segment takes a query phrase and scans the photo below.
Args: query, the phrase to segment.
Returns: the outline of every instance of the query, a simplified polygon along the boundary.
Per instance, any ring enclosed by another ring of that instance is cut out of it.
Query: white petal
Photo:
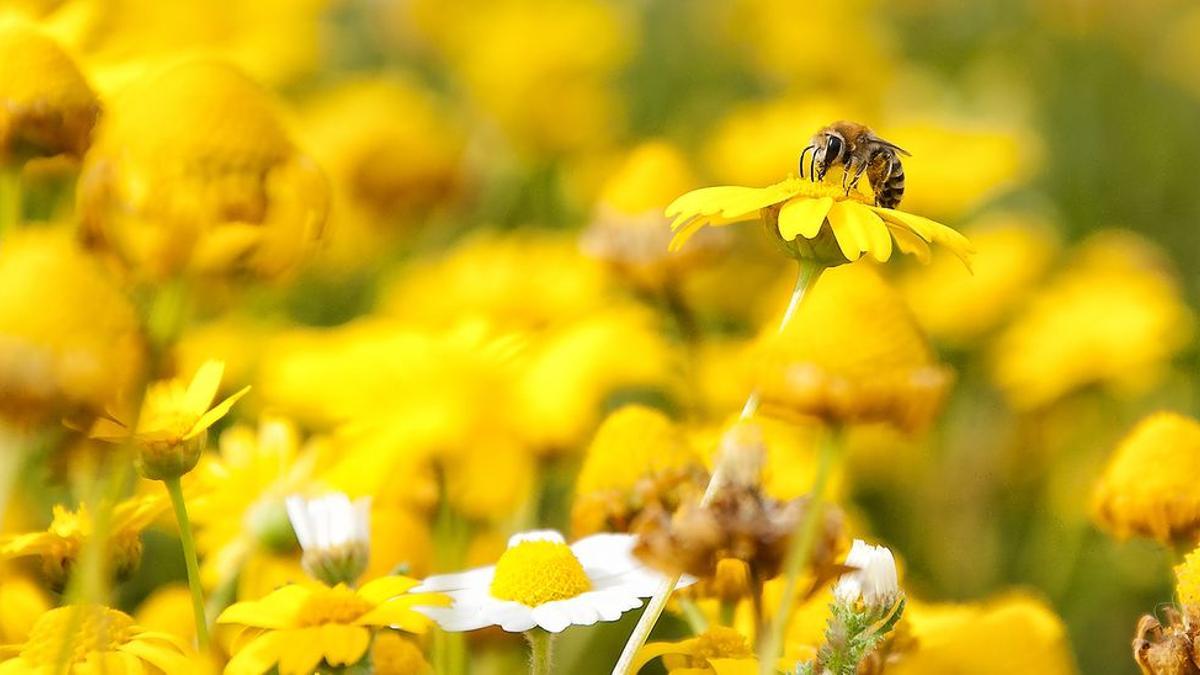
[[[543,530],[534,530],[514,534],[508,539],[507,547],[510,548],[520,543],[528,541],[549,541],[555,543],[565,543],[565,539],[561,533],[555,530],[549,529]]]
[[[580,561],[590,577],[595,578],[618,575],[643,565],[632,553],[637,538],[631,535],[605,533],[588,536],[571,545],[572,551]]]
[[[551,633],[557,633],[563,631],[571,624],[570,615],[558,602],[549,602],[532,609],[532,618],[540,627]]]

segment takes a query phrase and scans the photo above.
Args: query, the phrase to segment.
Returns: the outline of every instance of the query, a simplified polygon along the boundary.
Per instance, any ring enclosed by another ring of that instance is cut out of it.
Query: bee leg
[[[857,189],[858,184],[867,167],[867,163],[861,163],[858,167],[849,183],[850,189]]]
[[[848,184],[848,180],[853,172],[857,181],[857,176],[861,173],[861,169],[855,157],[851,156],[849,162],[843,166],[844,169],[842,177],[842,186],[845,194],[848,195],[853,186],[853,182]]]
[[[815,150],[810,158],[810,168],[809,175],[810,181],[819,180],[823,180],[824,176],[824,168],[822,168],[819,177],[816,172],[816,157],[817,153]]]
[[[798,162],[799,174],[802,179],[804,176],[804,159],[806,154],[811,150],[815,155],[815,150],[814,146],[810,145],[803,149]]]

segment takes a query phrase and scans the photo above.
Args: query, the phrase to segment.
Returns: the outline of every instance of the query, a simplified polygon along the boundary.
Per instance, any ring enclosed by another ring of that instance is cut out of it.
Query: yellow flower
[[[434,593],[406,593],[419,582],[405,577],[393,576],[373,580],[357,590],[341,585],[330,587],[285,586],[256,601],[239,602],[226,609],[217,620],[219,624],[230,624],[247,628],[225,671],[227,675],[260,675],[277,665],[281,673],[304,675],[314,672],[323,662],[333,667],[354,665],[367,653],[375,628],[390,627],[418,634],[426,629],[428,620],[412,608],[416,606],[443,606],[449,603],[445,596]]]
[[[282,418],[268,417],[261,420],[257,429],[246,426],[234,426],[221,435],[216,452],[203,457],[187,486],[190,513],[196,528],[197,547],[202,559],[201,575],[206,587],[217,588],[233,579],[249,557],[269,553],[286,545],[289,551],[294,546],[283,500],[289,495],[306,492],[314,487],[315,475],[327,460],[327,445],[316,441],[302,444],[296,426]]]
[[[419,646],[411,639],[396,631],[384,630],[377,633],[373,642],[371,656],[374,675],[434,675],[432,667],[425,658]]]
[[[637,672],[653,659],[661,656],[667,672],[678,675],[753,675],[758,673],[758,663],[746,638],[736,630],[721,626],[715,626],[695,637],[675,642],[658,642],[646,644],[635,657],[631,672]]]
[[[0,644],[22,642],[27,639],[33,626],[38,618],[51,608],[51,601],[41,586],[25,576],[7,572],[0,581]]]
[[[881,262],[889,260],[895,247],[924,261],[930,258],[929,242],[944,245],[967,265],[973,249],[967,239],[957,232],[937,222],[898,210],[872,206],[868,197],[859,190],[846,191],[831,182],[817,182],[791,176],[786,180],[764,188],[726,186],[703,188],[683,195],[667,206],[666,215],[674,218],[671,227],[676,233],[670,247],[676,251],[694,234],[706,225],[724,225],[760,217],[792,257],[815,260],[826,267],[856,261],[865,254]]]
[[[1046,272],[1059,248],[1051,231],[1046,225],[1015,214],[999,214],[985,217],[964,232],[978,251],[972,258],[972,273],[968,274],[949,257],[935,257],[930,265],[914,268],[902,278],[900,287],[922,328],[935,338],[957,346],[966,346],[993,330],[1015,310]]]
[[[670,510],[688,495],[698,495],[702,490],[706,473],[702,457],[688,442],[681,430],[664,413],[639,405],[627,405],[611,413],[600,426],[587,450],[576,482],[571,514],[573,534],[581,536],[604,530],[627,531],[631,522],[642,509],[652,505],[665,506]]]
[[[189,272],[226,273],[245,271],[264,276],[280,274],[299,260],[319,234],[325,218],[328,187],[318,168],[291,144],[270,97],[242,73],[225,64],[202,60],[181,63],[138,80],[111,101],[79,180],[78,203],[83,229],[90,242],[112,252],[120,261],[153,280]]]
[[[926,427],[939,408],[951,380],[948,370],[940,366],[897,292],[871,266],[853,266],[827,271],[781,333],[769,328],[760,339],[758,378],[764,411],[818,417],[835,424],[882,422],[912,433]]]
[[[912,601],[905,614],[916,649],[900,656],[897,662],[887,664],[888,675],[956,675],[967,671],[975,675],[998,675],[1014,673],[1037,673],[1047,675],[1073,675],[1076,671],[1063,622],[1044,602],[1022,595],[1014,595],[979,605],[926,605]]]
[[[22,644],[3,647],[3,651],[16,656],[0,664],[0,675],[41,675],[52,672],[79,675],[102,673],[113,675],[185,675],[199,672],[195,664],[196,657],[179,637],[169,633],[149,631],[135,624],[132,618],[117,610],[95,605],[70,605],[51,610],[42,615],[34,625],[27,640]]]
[[[0,164],[19,163],[29,158],[61,155],[81,157],[89,145],[92,130],[100,111],[100,105],[94,93],[70,56],[53,40],[26,23],[10,22],[0,27]]]
[[[630,151],[618,169],[603,186],[590,223],[581,235],[580,247],[589,256],[604,261],[638,285],[653,289],[670,282],[708,251],[721,245],[725,238],[718,236],[705,237],[706,246],[689,246],[689,256],[670,256],[668,250],[670,230],[662,211],[676,196],[694,187],[696,182],[680,150],[666,141],[646,141]]]
[[[391,236],[411,232],[427,212],[450,201],[460,192],[466,179],[463,154],[466,136],[441,101],[410,78],[377,78],[346,82],[311,103],[305,115],[306,138],[320,164],[330,175],[335,199],[328,231],[328,244],[332,249],[332,262],[340,266],[361,264],[362,259],[372,259]]]
[[[47,229],[8,232],[0,249],[0,415],[27,422],[81,415],[91,416],[132,395],[140,380],[145,351],[137,316],[127,297],[107,279],[96,264],[60,232]]]
[[[11,536],[0,539],[0,558],[7,559],[36,555],[41,558],[43,572],[52,587],[63,588],[86,542],[94,533],[94,518],[85,504],[72,511],[61,504],[53,506],[53,520],[45,531]],[[141,532],[166,509],[166,501],[157,497],[135,497],[115,504],[109,517],[106,560],[111,567],[109,572],[121,580],[137,569],[141,561],[142,547]]]
[[[476,0],[419,0],[412,9],[416,24],[429,33],[430,46],[440,51],[454,76],[462,82],[474,105],[495,122],[519,151],[536,155],[553,155],[602,146],[612,138],[620,120],[621,101],[613,85],[618,71],[630,58],[633,42],[632,25],[615,5],[594,0],[506,0],[483,2]]]
[[[136,622],[147,629],[169,633],[175,635],[186,643],[191,645],[196,639],[195,620],[190,592],[185,583],[175,583],[157,587],[139,606],[134,616]]]
[[[1093,510],[1099,523],[1118,537],[1125,538],[1135,534],[1154,538],[1166,544],[1181,540],[1191,540],[1200,530],[1200,496],[1194,488],[1194,478],[1200,470],[1200,422],[1176,413],[1162,412],[1146,417],[1121,441],[1094,489],[1092,500]]]
[[[992,346],[992,376],[1014,406],[1025,409],[1041,407],[1086,386],[1099,385],[1118,394],[1139,394],[1153,387],[1162,379],[1169,360],[1189,343],[1195,319],[1170,275],[1164,271],[1161,253],[1147,242],[1130,233],[1110,231],[1097,234],[1080,246],[1073,264],[1043,289]]]
[[[99,419],[92,428],[89,436],[111,442],[121,442],[131,437],[137,445],[137,468],[144,477],[157,480],[181,476],[195,467],[204,446],[207,429],[227,414],[235,403],[249,391],[247,386],[213,406],[224,368],[220,361],[207,361],[197,370],[189,384],[177,379],[155,382],[147,390],[135,429],[131,431],[128,426],[114,419]]]

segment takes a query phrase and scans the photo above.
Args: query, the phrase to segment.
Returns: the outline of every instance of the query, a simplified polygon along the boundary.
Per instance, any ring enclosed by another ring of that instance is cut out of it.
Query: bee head
[[[819,132],[813,136],[808,147],[801,154],[799,171],[801,176],[805,175],[803,165],[805,154],[812,152],[809,168],[809,176],[816,180],[822,180],[830,168],[839,162],[843,162],[848,151],[848,145],[843,135],[838,131],[827,129]]]

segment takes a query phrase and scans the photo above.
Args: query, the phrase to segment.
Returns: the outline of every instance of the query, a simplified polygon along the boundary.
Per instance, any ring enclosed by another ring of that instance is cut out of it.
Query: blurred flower
[[[902,119],[887,125],[884,137],[905,139],[902,144],[913,156],[904,158],[905,173],[908,178],[904,198],[906,208],[950,219],[958,219],[990,198],[1012,188],[1037,169],[1039,150],[1038,139],[1032,132],[1012,124],[971,121],[941,115],[928,118]],[[952,155],[954,161],[945,161]]]
[[[372,643],[371,660],[374,675],[433,675],[433,668],[426,660],[419,646],[411,639],[397,631],[383,630],[377,632]]]
[[[82,504],[73,511],[59,504],[53,507],[53,519],[45,531],[4,537],[0,542],[0,558],[9,559],[30,556],[41,557],[43,572],[50,586],[58,590],[64,587],[88,539],[95,535],[95,519],[88,507]],[[107,547],[105,559],[109,572],[118,579],[125,579],[135,571],[141,563],[142,551],[141,533],[146,527],[166,510],[166,501],[158,497],[134,497],[114,505],[108,518],[105,542]]]
[[[1176,594],[1187,615],[1194,623],[1196,619],[1200,619],[1200,549],[1195,549],[1186,555],[1182,562],[1174,566],[1174,572],[1176,580]]]
[[[663,664],[668,673],[699,675],[711,673],[718,675],[753,675],[759,672],[757,660],[746,638],[735,629],[722,626],[713,626],[700,635],[676,642],[656,642],[647,644],[638,652],[630,671],[635,673],[652,660],[661,656]]]
[[[149,68],[190,56],[218,57],[231,61],[257,78],[276,85],[286,85],[316,70],[326,41],[321,39],[322,17],[336,3],[329,0],[263,0],[251,4],[230,0],[178,0],[165,4],[147,0],[53,0],[39,13],[42,24],[83,53],[87,65],[104,92],[116,91]]]
[[[1096,485],[1092,497],[1093,510],[1099,523],[1117,537],[1124,538],[1134,535],[1149,536],[1169,546],[1176,541],[1192,541],[1200,530],[1200,498],[1192,479],[1200,470],[1200,422],[1175,413],[1161,412],[1145,418],[1121,441]]]
[[[30,24],[10,22],[0,26],[0,165],[19,164],[28,158],[64,155],[80,158],[89,146],[92,130],[100,111],[99,101],[73,59],[52,39]]]
[[[611,413],[600,426],[587,450],[576,481],[571,513],[572,531],[578,536],[606,530],[627,532],[632,522],[644,508],[662,508],[671,513],[685,499],[696,496],[702,491],[707,473],[701,456],[688,442],[679,428],[664,413],[639,405],[627,405]]]
[[[634,27],[615,5],[594,0],[457,0],[450,2],[419,0],[412,10],[417,21],[467,90],[473,103],[504,132],[517,149],[536,156],[562,154],[605,145],[614,135],[621,121],[621,102],[614,87],[617,72],[631,57]]]
[[[340,267],[360,265],[363,258],[372,259],[391,236],[413,230],[430,210],[449,204],[464,187],[464,132],[448,113],[445,104],[410,78],[378,78],[348,81],[311,102],[305,115],[305,137],[318,161],[331,177],[334,201],[328,233],[331,260]]]
[[[43,229],[9,233],[0,247],[0,415],[28,422],[60,417],[91,416],[131,396],[140,382],[144,356],[138,318],[129,300],[107,280],[96,264],[59,232]]]
[[[51,608],[51,600],[41,586],[24,575],[9,572],[5,574],[0,582],[0,644],[9,644],[23,642],[27,639],[37,619]]]
[[[916,648],[886,666],[887,675],[949,675],[967,672],[977,675],[999,675],[1013,673],[1043,673],[1047,675],[1071,675],[1076,672],[1062,620],[1043,602],[1021,595],[1013,595],[983,604],[971,605],[925,605],[913,602],[906,614]]]
[[[301,585],[288,585],[274,591],[260,600],[239,602],[226,609],[217,619],[217,623],[244,627],[249,630],[224,671],[229,675],[259,675],[277,666],[283,672],[307,675],[316,671],[324,663],[332,667],[356,665],[367,653],[374,633],[378,628],[389,627],[415,633],[424,632],[428,622],[413,606],[442,606],[448,599],[436,593],[408,593],[418,582],[399,575],[374,580],[355,590],[342,585],[315,588]]]
[[[543,330],[585,318],[614,301],[614,289],[601,264],[582,255],[574,238],[557,233],[528,230],[504,234],[483,232],[472,235],[441,256],[417,262],[404,269],[382,292],[381,309],[389,315],[423,325],[443,328],[460,324],[465,317],[483,318],[500,329],[532,331]]]
[[[220,361],[207,361],[197,371],[188,384],[179,378],[152,383],[147,391],[134,429],[113,418],[102,418],[96,421],[89,433],[91,437],[117,444],[131,438],[137,445],[137,470],[146,478],[161,480],[181,476],[194,468],[205,445],[207,429],[227,414],[235,403],[250,390],[247,386],[213,406],[224,368]]]
[[[484,439],[449,453],[438,460],[445,474],[444,497],[459,515],[479,521],[498,521],[506,518],[534,498],[538,486],[539,469],[536,457],[528,447],[510,439]]]
[[[972,258],[972,273],[966,273],[956,261],[944,256],[935,257],[929,265],[915,268],[903,276],[900,286],[921,327],[934,338],[959,346],[966,346],[994,329],[1013,312],[1047,271],[1057,251],[1057,243],[1046,225],[1015,214],[996,214],[982,218],[964,231],[977,251]]]
[[[1029,409],[1046,405],[1085,386],[1099,385],[1119,393],[1142,393],[1159,382],[1170,359],[1190,341],[1194,320],[1172,278],[1164,271],[1160,253],[1147,242],[1130,233],[1111,231],[1093,235],[1075,254],[1074,263],[1041,291],[993,345],[993,376],[1014,407]]]
[[[834,424],[886,423],[910,433],[926,428],[939,408],[952,378],[948,370],[939,365],[898,293],[887,284],[877,270],[866,265],[827,271],[782,332],[765,331],[760,339],[758,377],[764,410],[820,418]]]
[[[863,117],[861,106],[844,97],[807,96],[786,98],[744,105],[734,108],[711,132],[703,150],[703,156],[708,173],[721,182],[736,184],[766,184],[778,179],[780,167],[790,166],[810,142],[812,134],[831,120],[842,118],[857,119]]]
[[[221,435],[216,453],[206,453],[187,483],[189,507],[196,529],[196,539],[202,562],[202,577],[207,587],[216,588],[236,578],[248,558],[295,546],[284,503],[286,496],[315,488],[315,476],[327,459],[327,448],[319,439],[302,444],[294,424],[279,417],[264,417],[256,429],[246,426],[234,426]]]
[[[181,63],[140,79],[113,99],[79,177],[78,204],[83,230],[90,243],[113,253],[118,260],[154,280],[191,272],[223,274],[244,271],[263,276],[278,275],[296,263],[319,234],[326,216],[328,186],[318,167],[291,144],[270,97],[238,70],[221,63],[201,60]]]
[[[195,619],[190,592],[185,583],[174,583],[158,587],[139,605],[134,617],[136,623],[150,630],[173,634],[188,644],[192,644],[196,641]]]
[[[687,249],[687,256],[669,256],[670,227],[662,211],[676,196],[694,187],[695,180],[681,152],[674,146],[664,141],[647,141],[630,151],[619,168],[603,185],[591,222],[581,235],[580,246],[586,255],[604,261],[639,287],[655,290],[668,283],[712,250],[721,247],[724,237],[708,236]]]
[[[302,564],[308,574],[329,586],[344,584],[353,585],[367,568],[370,551],[370,497],[363,497],[352,501],[343,493],[331,493],[313,498],[291,496],[286,499],[287,514],[303,551]]]
[[[889,548],[882,546],[873,546],[856,538],[845,560],[845,565],[855,570],[841,576],[833,588],[834,599],[851,608],[861,603],[869,608],[891,608],[901,595],[897,574],[895,558]]]
[[[726,14],[717,13],[718,26],[713,29],[727,34],[735,49],[748,53],[755,68],[771,78],[806,88],[836,88],[854,92],[873,92],[884,88],[897,61],[896,37],[884,17],[884,5],[878,0],[816,0],[799,7],[786,0],[739,0],[732,3],[717,3],[719,7],[729,7]],[[855,47],[853,57],[847,55],[844,36],[852,36]],[[835,26],[836,30],[821,29]]]
[[[940,243],[969,265],[969,256],[973,249],[967,239],[952,229],[925,218],[894,209],[871,206],[869,197],[857,190],[845,191],[834,184],[790,176],[786,180],[764,188],[725,186],[704,188],[682,195],[667,207],[666,214],[674,219],[670,228],[677,233],[671,243],[672,250],[679,250],[690,237],[706,225],[720,226],[761,217],[769,233],[776,235],[782,247],[792,258],[813,260],[825,266],[834,266],[857,260],[866,254],[881,262],[889,260],[893,250],[893,240],[902,252],[915,255],[924,262],[930,255],[929,243]]]
[[[547,530],[514,534],[496,565],[454,574],[430,576],[415,590],[446,592],[454,602],[452,607],[421,610],[447,631],[471,631],[497,624],[507,632],[523,632],[538,627],[557,634],[572,625],[592,625],[599,621],[616,621],[625,612],[642,606],[641,598],[652,596],[663,580],[660,575],[642,566],[632,555],[634,537],[620,534],[599,534],[584,538],[568,546],[559,533]]]
[[[103,672],[113,675],[184,675],[199,672],[195,665],[195,656],[179,638],[169,633],[149,631],[135,624],[132,618],[120,611],[96,605],[68,605],[48,611],[37,620],[24,644],[5,646],[3,651],[16,656],[0,664],[0,673],[7,675],[37,675],[50,672],[62,672],[68,675]]]

